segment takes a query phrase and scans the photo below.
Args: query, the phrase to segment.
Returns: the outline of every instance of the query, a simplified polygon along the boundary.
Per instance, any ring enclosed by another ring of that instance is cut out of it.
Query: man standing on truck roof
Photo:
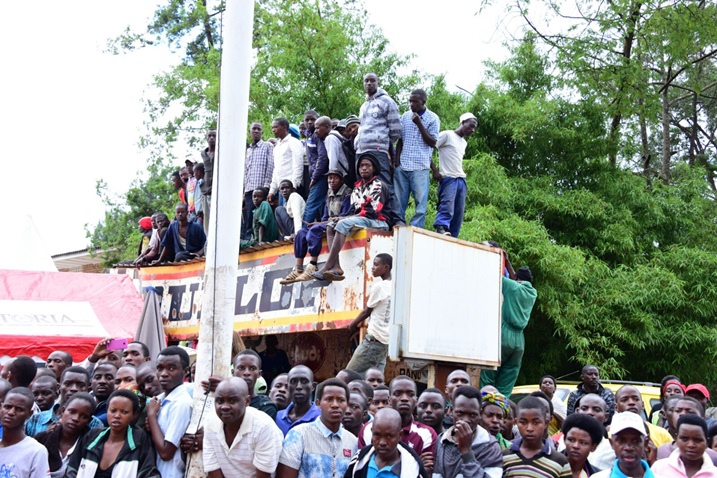
[[[213,177],[213,171],[215,156],[217,133],[216,129],[209,129],[206,135],[207,147],[201,151],[201,155],[204,166],[204,178],[203,182],[200,186],[203,201],[202,208],[204,218],[203,223],[205,234],[208,233],[211,201]]]
[[[600,379],[599,372],[596,366],[588,364],[583,367],[581,374],[582,383],[578,385],[576,390],[572,391],[568,397],[567,414],[570,415],[575,411],[575,405],[578,400],[585,395],[592,393],[596,394],[602,397],[608,407],[607,412],[608,420],[614,414],[615,408],[615,397],[612,391],[603,387],[600,383]]]

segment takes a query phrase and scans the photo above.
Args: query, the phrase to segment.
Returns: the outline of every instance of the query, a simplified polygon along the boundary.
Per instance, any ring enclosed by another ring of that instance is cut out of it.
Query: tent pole
[[[243,192],[244,174],[253,31],[254,1],[238,0],[227,0],[224,15],[224,30],[220,84],[220,100],[217,145],[217,156],[215,160],[212,197],[206,260],[204,293],[198,342],[193,414],[190,429],[201,420],[200,427],[212,414],[217,421],[213,405],[213,397],[204,395],[199,383],[212,375],[228,377],[230,372],[232,338],[236,293],[236,286],[241,225],[240,222]],[[197,478],[206,476],[203,471],[201,453],[195,453],[188,460],[187,478]]]

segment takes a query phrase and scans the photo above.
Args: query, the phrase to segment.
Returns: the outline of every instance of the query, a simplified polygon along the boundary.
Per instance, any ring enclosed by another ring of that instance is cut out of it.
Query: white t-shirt
[[[46,478],[50,477],[47,449],[33,438],[27,437],[18,443],[7,447],[0,447],[0,476],[4,477],[21,478]]]
[[[367,302],[367,306],[373,309],[368,320],[368,331],[366,332],[385,345],[389,343],[389,329],[392,281],[388,280],[384,281],[379,279],[374,284]]]
[[[305,201],[301,195],[295,192],[289,196],[289,197],[286,203],[286,212],[293,220],[295,233],[298,233],[302,229],[303,225],[302,221],[305,208]]]
[[[436,144],[439,154],[439,172],[443,177],[456,178],[465,178],[466,175],[462,168],[462,164],[467,144],[466,140],[458,135],[453,131],[446,130],[439,133],[438,139]]]

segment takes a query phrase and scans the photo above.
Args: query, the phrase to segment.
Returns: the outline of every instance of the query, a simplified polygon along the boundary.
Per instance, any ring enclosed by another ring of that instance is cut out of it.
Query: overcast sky
[[[154,74],[166,69],[178,60],[162,48],[144,49],[125,55],[114,56],[103,52],[108,38],[118,35],[129,25],[140,31],[154,11],[156,2],[144,0],[79,0],[70,3],[46,0],[31,2],[7,2],[0,20],[0,41],[3,46],[4,69],[0,94],[4,170],[9,173],[5,181],[6,220],[31,215],[48,251],[54,254],[82,249],[88,245],[84,230],[85,223],[95,224],[103,216],[104,207],[95,192],[95,181],[103,178],[114,192],[123,192],[142,168],[146,158],[137,146],[143,122],[142,100]],[[480,2],[476,0],[445,0],[439,3],[428,0],[365,0],[371,22],[380,26],[396,52],[417,54],[413,66],[432,74],[446,73],[448,86],[472,90],[484,77],[483,60],[502,60],[506,53],[502,44],[512,35],[520,35],[520,20],[505,12],[502,1],[479,14]],[[357,85],[356,94],[362,95],[361,85]]]

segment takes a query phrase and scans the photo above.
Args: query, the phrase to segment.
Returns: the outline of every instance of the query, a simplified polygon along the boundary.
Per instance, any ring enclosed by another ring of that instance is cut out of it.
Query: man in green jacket
[[[481,373],[481,387],[488,385],[494,385],[505,397],[510,397],[519,373],[525,348],[525,342],[523,331],[530,319],[531,312],[537,298],[537,292],[532,284],[533,277],[530,269],[526,266],[520,267],[517,272],[513,270],[505,252],[503,252],[509,277],[502,277],[502,286],[503,302],[502,306],[501,353],[501,365],[496,371],[484,369]]]

